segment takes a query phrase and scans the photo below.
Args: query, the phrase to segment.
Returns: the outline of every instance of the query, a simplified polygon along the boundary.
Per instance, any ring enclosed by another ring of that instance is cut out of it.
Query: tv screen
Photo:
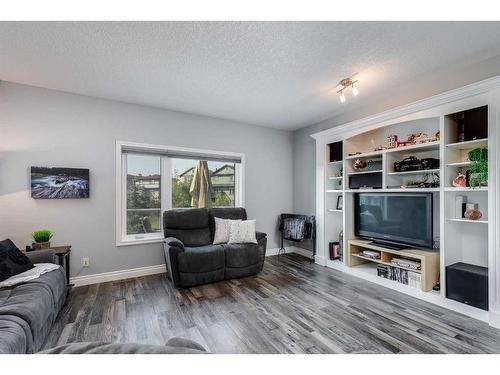
[[[382,242],[428,248],[432,248],[433,240],[433,220],[432,193],[357,193],[355,197],[355,235]]]

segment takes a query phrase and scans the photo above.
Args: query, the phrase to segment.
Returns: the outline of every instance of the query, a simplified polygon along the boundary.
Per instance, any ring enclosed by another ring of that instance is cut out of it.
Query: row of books
[[[384,278],[388,279],[413,287],[420,289],[421,285],[421,274],[419,273],[390,266],[386,265],[379,264],[377,267],[377,275]]]

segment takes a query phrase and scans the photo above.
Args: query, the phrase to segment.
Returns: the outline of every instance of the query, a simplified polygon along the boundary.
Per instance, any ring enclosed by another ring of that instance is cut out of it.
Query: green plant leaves
[[[45,229],[41,230],[37,230],[32,233],[33,240],[37,243],[40,243],[49,242],[53,235],[53,232],[50,230]]]
[[[488,152],[487,148],[476,148],[469,151],[468,155],[469,159],[472,163],[471,164],[469,182],[469,186],[474,187],[478,187],[487,184],[488,180]]]

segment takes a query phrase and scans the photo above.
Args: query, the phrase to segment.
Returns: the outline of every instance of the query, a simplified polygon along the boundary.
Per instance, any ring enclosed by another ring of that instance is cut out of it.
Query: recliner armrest
[[[264,238],[267,237],[267,234],[263,232],[260,232],[256,231],[256,237],[257,241],[259,241]]]
[[[174,237],[168,237],[164,239],[164,243],[169,246],[180,248],[183,250],[184,250],[184,244],[178,239]]]
[[[168,237],[164,239],[163,245],[166,265],[170,277],[173,283],[175,288],[180,286],[178,263],[177,259],[179,254],[184,252],[184,245],[179,239],[172,237]]]

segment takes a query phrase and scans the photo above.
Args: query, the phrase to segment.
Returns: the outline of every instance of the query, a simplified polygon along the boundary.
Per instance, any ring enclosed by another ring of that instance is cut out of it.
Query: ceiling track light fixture
[[[344,79],[339,82],[339,86],[341,86],[340,90],[337,91],[341,103],[345,103],[346,101],[345,93],[344,92],[345,90],[350,88],[352,92],[353,95],[356,96],[359,94],[358,88],[354,85],[359,81],[355,80],[354,81],[350,78],[345,78],[347,79]]]

